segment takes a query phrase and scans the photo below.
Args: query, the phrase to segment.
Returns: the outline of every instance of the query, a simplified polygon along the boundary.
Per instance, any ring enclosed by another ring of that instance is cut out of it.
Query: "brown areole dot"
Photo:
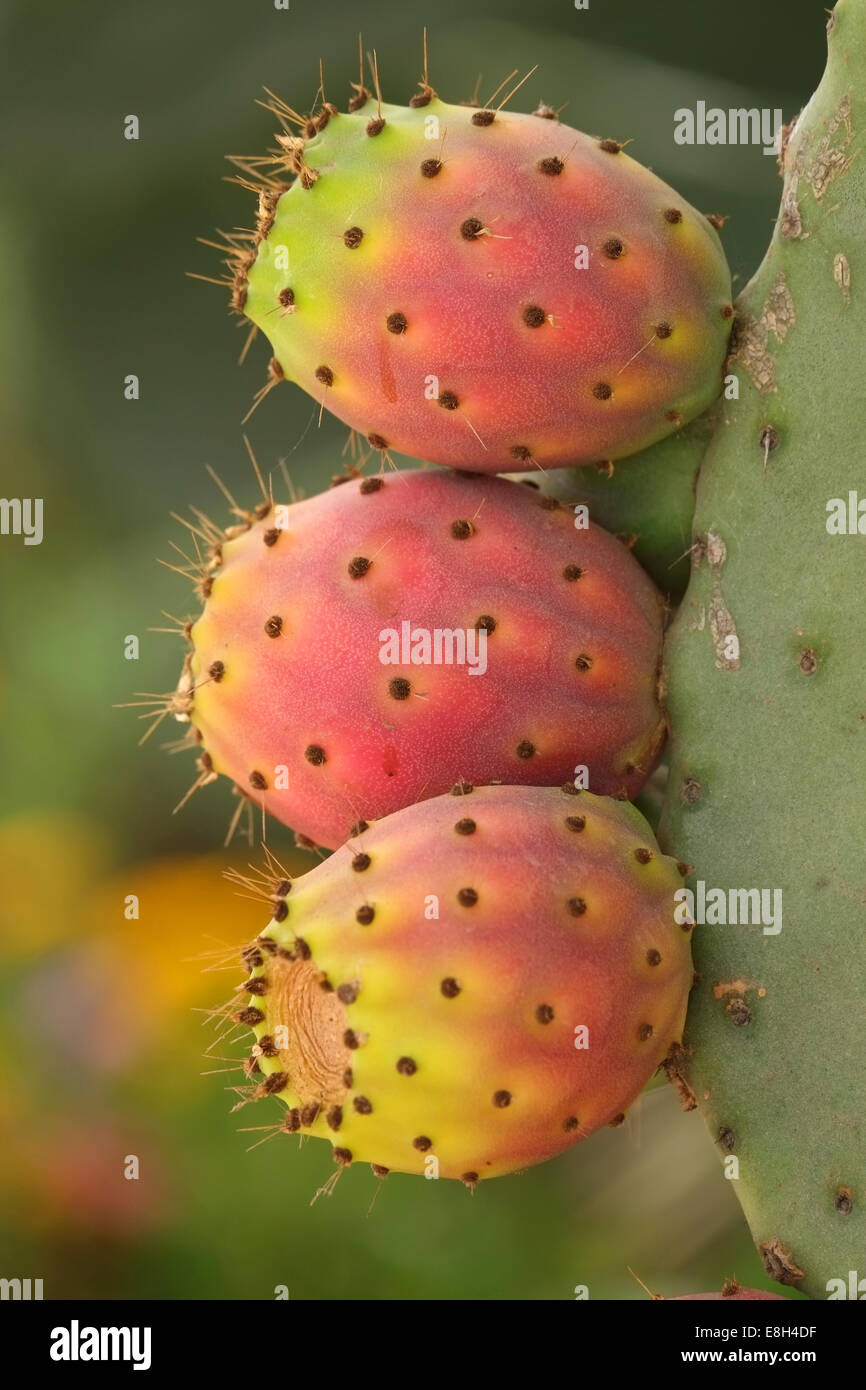
[[[322,766],[326,761],[326,755],[324,749],[318,745],[310,744],[305,748],[304,755],[305,759],[311,764],[315,766]]]
[[[309,1103],[300,1110],[300,1118],[302,1126],[309,1127],[313,1125],[318,1117],[321,1107],[318,1103]]]
[[[655,336],[660,339],[668,339],[672,334],[673,330],[671,325],[666,321],[662,321],[655,326]]]
[[[349,1149],[341,1147],[335,1147],[333,1150],[333,1157],[334,1161],[342,1166],[347,1166],[351,1164],[353,1156]]]
[[[283,899],[278,899],[274,906],[273,915],[273,920],[279,923],[285,920],[289,914],[289,908],[287,903]]]
[[[700,799],[703,789],[701,783],[693,778],[688,778],[684,780],[681,791],[681,798],[687,804],[694,804]]]
[[[451,790],[450,794],[455,796],[471,794],[474,790],[473,785],[462,779],[455,783]]]
[[[540,1004],[535,1011],[535,1017],[538,1022],[542,1024],[548,1024],[553,1021],[554,1013],[552,1006],[545,1004]]]
[[[285,287],[280,292],[278,298],[279,304],[283,307],[291,307],[295,302],[294,292],[290,287]]]
[[[353,1029],[345,1029],[343,1036],[343,1045],[352,1050],[356,1050],[361,1046],[360,1041]]]
[[[442,162],[435,158],[430,158],[423,161],[420,167],[423,176],[429,178],[436,177],[442,168]]]
[[[599,382],[594,385],[592,389],[592,395],[599,400],[607,400],[611,398],[613,393],[609,384],[604,382]]]
[[[578,671],[585,672],[590,670],[593,664],[592,658],[585,653],[581,653],[575,660],[575,666]]]
[[[454,977],[447,977],[441,981],[440,990],[444,997],[450,999],[457,997],[461,991],[461,987],[458,982]]]
[[[798,663],[799,668],[804,674],[811,675],[818,669],[819,662],[816,652],[811,648],[807,648],[801,652]]]
[[[346,231],[343,236],[344,244],[350,249],[354,249],[359,246],[363,238],[363,232],[358,226],[353,226]]]
[[[653,855],[652,851],[644,847],[640,847],[634,851],[634,856],[637,861],[642,864],[647,864],[653,859]]]
[[[386,122],[384,118],[373,118],[366,124],[366,134],[370,137],[374,137],[381,133],[385,126]]]
[[[345,1004],[349,1004],[354,1003],[358,996],[360,987],[357,982],[350,982],[339,986],[336,991],[338,998]]]
[[[625,1120],[625,1113],[620,1113],[610,1121],[610,1127],[619,1127]]]
[[[717,1141],[726,1152],[731,1153],[735,1146],[735,1136],[733,1131],[727,1127],[721,1127],[718,1133]]]
[[[462,518],[451,523],[450,532],[451,536],[456,539],[465,539],[471,537],[474,533],[474,529],[473,524],[468,520]]]
[[[350,836],[357,836],[361,834],[369,828],[369,823],[365,820],[359,820],[353,824],[350,830]]]
[[[575,832],[581,832],[585,827],[586,821],[584,816],[569,816],[565,818],[565,824],[568,829]]]
[[[581,578],[584,572],[580,566],[574,564],[570,564],[563,569],[563,577],[569,582],[574,582]]]
[[[470,887],[459,889],[457,896],[458,902],[464,906],[474,906],[478,900],[478,894],[476,890]]]
[[[384,437],[377,433],[368,433],[367,438],[369,444],[374,448],[383,451],[387,450],[389,446]]]
[[[564,1120],[563,1125],[563,1130],[566,1132],[571,1132],[579,1127],[579,1119],[573,1115]]]
[[[388,1167],[371,1162],[370,1166],[373,1173],[376,1177],[382,1179],[388,1175],[390,1171]]]
[[[306,942],[301,936],[296,936],[294,942],[295,952],[300,959],[307,960],[311,958],[311,952],[310,948]]]
[[[587,905],[584,899],[580,897],[573,897],[568,900],[566,905],[571,915],[580,916],[584,914],[587,909]]]
[[[277,528],[270,528],[263,533],[263,542],[269,548],[274,546],[280,538],[280,530]]]
[[[641,1042],[649,1040],[653,1034],[653,1026],[648,1023],[642,1023],[638,1029],[638,1037]]]
[[[437,401],[441,408],[451,411],[456,410],[460,404],[457,396],[452,390],[440,391]]]
[[[411,692],[411,684],[405,677],[395,677],[390,680],[388,687],[389,694],[396,700],[404,700],[408,698]]]
[[[523,311],[522,317],[525,324],[530,327],[538,327],[545,323],[547,317],[543,308],[537,305],[529,305]]]
[[[217,660],[212,663],[208,669],[208,675],[215,683],[219,683],[222,679],[225,673],[225,667],[223,661]]]
[[[331,368],[326,365],[320,365],[315,372],[315,376],[318,381],[328,387],[334,384],[334,374]]]
[[[373,1112],[373,1105],[367,1097],[359,1095],[353,1098],[353,1108],[359,1114],[367,1115]]]
[[[483,615],[476,620],[475,626],[476,630],[484,630],[490,635],[496,630],[497,624],[496,620],[491,615]]]
[[[338,1131],[342,1124],[343,1112],[340,1106],[335,1105],[329,1109],[326,1115],[326,1121],[329,1127],[334,1131]]]
[[[650,948],[646,954],[646,960],[649,965],[654,967],[660,964],[662,959],[661,954],[656,948]]]
[[[473,1190],[479,1179],[479,1174],[473,1171],[469,1171],[462,1174],[460,1180],[463,1184]]]
[[[619,259],[623,254],[625,249],[624,244],[620,238],[616,237],[610,237],[604,243],[602,248],[606,257],[610,259]]]
[[[412,1139],[412,1146],[421,1152],[426,1152],[432,1148],[432,1141],[428,1136],[422,1135]]]
[[[683,215],[681,211],[675,208],[671,208],[664,211],[664,219],[671,225],[675,225],[683,221]]]
[[[473,834],[476,830],[476,822],[472,819],[467,817],[462,819],[455,823],[454,829],[459,834],[465,836]]]
[[[471,240],[478,239],[484,229],[483,224],[477,217],[471,217],[464,220],[460,228],[461,235],[464,239]]]
[[[236,1016],[237,1021],[245,1025],[252,1027],[263,1021],[265,1016],[261,1010],[254,1006],[250,1006],[240,1011]]]
[[[267,1076],[262,1083],[262,1089],[266,1095],[277,1094],[286,1088],[289,1079],[287,1074],[283,1072],[274,1072]]]
[[[396,1069],[400,1075],[411,1076],[415,1074],[417,1070],[417,1064],[412,1058],[405,1056],[398,1059],[396,1065]]]
[[[405,333],[408,327],[408,322],[405,315],[401,312],[395,312],[388,315],[386,322],[386,326],[389,332],[396,335],[401,335]]]
[[[285,1132],[291,1133],[295,1133],[299,1130],[301,1122],[300,1115],[300,1111],[296,1108],[290,1108],[287,1112],[283,1119],[283,1128]]]
[[[506,1108],[511,1104],[512,1096],[508,1090],[502,1089],[496,1091],[492,1098],[493,1105],[498,1108]]]
[[[249,773],[249,782],[252,787],[258,790],[266,790],[268,785],[265,777],[261,772],[254,770]]]
[[[733,317],[735,312],[733,305],[724,305],[721,310],[721,316],[725,319],[729,319]]]
[[[841,1214],[849,1215],[853,1209],[853,1197],[850,1187],[839,1186],[834,1196],[834,1204],[835,1210]]]
[[[372,861],[370,856],[365,853],[355,854],[352,860],[352,869],[356,872],[362,872],[369,868]]]
[[[554,176],[561,174],[564,168],[564,164],[562,160],[555,156],[542,158],[538,163],[537,167],[539,171],[546,175]]]
[[[348,1090],[352,1087],[354,1079],[352,1067],[346,1067],[343,1073],[343,1084]]]
[[[362,495],[370,495],[380,490],[385,486],[384,479],[378,476],[365,478],[361,481],[358,492]]]
[[[369,925],[374,919],[375,915],[375,911],[373,907],[369,905],[362,905],[356,912],[355,917],[357,922],[362,925]]]
[[[523,740],[517,745],[516,754],[520,759],[528,759],[534,756],[536,749],[533,743],[528,740]]]
[[[530,461],[532,458],[532,453],[528,446],[522,445],[517,445],[510,448],[510,456],[516,460],[521,461]]]
[[[283,618],[277,614],[268,619],[264,625],[264,629],[267,635],[271,638],[277,638],[282,634],[283,624]]]

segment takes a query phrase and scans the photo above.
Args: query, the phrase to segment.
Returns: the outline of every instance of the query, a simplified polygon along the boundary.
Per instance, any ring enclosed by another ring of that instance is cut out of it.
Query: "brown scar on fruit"
[[[796,1263],[790,1251],[776,1236],[762,1243],[758,1247],[765,1271],[772,1278],[783,1285],[794,1285],[805,1277],[805,1273]]]
[[[794,303],[784,273],[779,272],[763,306],[760,316],[744,314],[740,316],[735,346],[732,352],[732,359],[741,361],[757,390],[763,394],[776,393],[775,359],[770,350],[770,335],[774,337],[777,344],[782,344],[797,320]]]
[[[674,1043],[660,1067],[675,1090],[681,1105],[685,1111],[691,1111],[697,1107],[697,1097],[685,1074],[687,1061],[691,1053],[690,1049],[679,1043]]]

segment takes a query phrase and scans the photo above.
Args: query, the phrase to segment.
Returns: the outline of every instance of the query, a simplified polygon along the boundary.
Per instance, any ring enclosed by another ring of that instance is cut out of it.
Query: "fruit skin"
[[[747,1288],[735,1284],[725,1288],[720,1292],[701,1293],[677,1296],[669,1301],[724,1301],[728,1302],[776,1300],[781,1301],[789,1301],[784,1296],[766,1291]]]
[[[740,400],[728,403],[699,481],[695,529],[699,544],[688,592],[670,636],[667,663],[673,741],[668,800],[659,838],[695,865],[708,888],[765,887],[783,891],[782,930],[771,937],[755,926],[703,926],[695,946],[701,981],[692,998],[686,1041],[694,1050],[689,1077],[719,1153],[740,1160],[735,1188],[770,1277],[826,1299],[829,1281],[862,1273],[866,1239],[866,1057],[863,1045],[866,939],[863,928],[866,758],[862,656],[866,646],[862,537],[827,533],[827,501],[863,487],[864,403],[851,375],[866,338],[866,161],[863,157],[866,76],[866,2],[841,0],[829,24],[827,70],[816,93],[786,136],[782,214],[765,260],[742,297],[735,369],[740,381]],[[725,635],[736,632],[740,654],[725,656]]]
[[[270,814],[329,849],[343,843],[354,824],[443,792],[458,780],[554,785],[573,778],[578,765],[588,766],[590,790],[633,797],[651,772],[666,731],[655,691],[662,636],[662,603],[651,582],[621,543],[594,525],[577,530],[572,514],[521,485],[501,479],[428,470],[344,482],[342,486],[284,509],[282,516],[265,505],[242,533],[218,546],[177,699],[203,739],[208,772],[225,773]],[[485,673],[471,674],[467,664],[382,664],[380,634],[410,621],[414,630],[473,630],[481,619],[487,625]]]
[[[659,440],[706,409],[718,394],[731,323],[730,274],[717,232],[707,219],[613,141],[600,141],[543,116],[448,105],[431,94],[423,106],[406,108],[369,101],[349,114],[330,106],[310,122],[307,140],[279,136],[286,167],[263,184],[253,247],[229,249],[236,274],[231,302],[265,333],[274,351],[270,381],[289,377],[376,447],[482,473],[557,467],[625,457]],[[582,246],[588,251],[588,268],[576,268]]]
[[[692,976],[689,930],[674,924],[673,894],[682,881],[677,863],[661,855],[644,819],[631,805],[568,788],[464,787],[397,813],[369,827],[305,876],[277,889],[275,918],[243,955],[250,970],[247,1005],[231,1017],[255,1025],[253,1099],[276,1093],[289,1109],[283,1127],[331,1139],[337,1162],[366,1161],[383,1168],[423,1174],[432,1156],[438,1161],[438,1175],[467,1182],[509,1173],[551,1157],[605,1124],[618,1124],[653,1072],[679,1043]],[[578,1049],[575,1032],[585,1024],[590,1046]]]

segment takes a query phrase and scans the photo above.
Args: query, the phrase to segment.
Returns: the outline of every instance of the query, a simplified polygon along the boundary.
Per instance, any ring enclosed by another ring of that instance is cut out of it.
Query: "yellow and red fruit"
[[[254,1028],[252,1099],[276,1094],[287,1106],[283,1129],[331,1139],[337,1163],[370,1162],[377,1173],[394,1170],[475,1181],[516,1171],[549,1158],[605,1125],[618,1124],[652,1074],[680,1042],[692,974],[689,932],[674,922],[674,895],[682,870],[659,851],[647,824],[632,805],[565,788],[462,787],[406,809],[366,829],[311,872],[277,889],[275,918],[246,951],[248,1002],[231,1017]]]
[[[556,467],[619,458],[647,447],[702,412],[719,393],[732,316],[730,274],[717,232],[708,220],[614,141],[594,139],[551,118],[449,105],[428,93],[426,101],[406,108],[367,101],[346,114],[329,105],[309,126],[307,139],[281,137],[287,168],[263,187],[254,247],[236,251],[233,304],[267,335],[272,347],[271,381],[289,377],[377,448],[484,472]]]
[[[341,845],[357,821],[377,818],[447,789],[457,780],[552,786],[574,778],[576,767],[588,768],[588,788],[600,794],[634,796],[653,769],[665,732],[656,690],[663,617],[660,595],[623,544],[593,524],[578,530],[573,514],[531,487],[502,479],[428,470],[351,480],[323,494],[285,508],[262,507],[246,528],[218,546],[176,703],[203,740],[205,773],[224,773],[271,815],[324,847]],[[467,660],[424,661],[423,643],[402,646],[403,623],[411,634],[461,633],[465,644],[477,643],[475,667]],[[402,639],[396,660],[383,664],[389,631]]]

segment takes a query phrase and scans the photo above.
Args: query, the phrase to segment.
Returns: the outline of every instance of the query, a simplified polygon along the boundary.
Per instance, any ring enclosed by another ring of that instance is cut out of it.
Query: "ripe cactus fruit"
[[[629,157],[619,143],[590,137],[544,116],[447,105],[428,88],[406,108],[363,97],[345,114],[328,104],[305,124],[304,136],[278,135],[277,174],[263,179],[260,160],[243,168],[261,181],[258,226],[249,247],[234,237],[227,249],[234,274],[232,304],[265,333],[273,349],[269,381],[290,378],[379,449],[484,472],[556,467],[626,456],[662,438],[704,410],[721,390],[721,371],[731,324],[730,275],[715,227],[659,178]],[[285,124],[289,109],[272,107]]]
[[[782,212],[764,262],[741,298],[734,366],[740,381],[740,400],[725,403],[725,419],[709,448],[698,488],[692,577],[669,643],[667,665],[673,744],[668,800],[659,837],[696,865],[708,889],[768,889],[782,892],[781,930],[766,935],[760,925],[706,925],[696,951],[700,979],[689,1014],[690,1082],[722,1157],[739,1161],[735,1187],[769,1276],[820,1299],[855,1270],[862,1279],[866,1246],[866,1058],[863,1045],[866,939],[863,928],[866,755],[866,719],[862,697],[866,620],[863,598],[863,536],[831,533],[827,504],[863,486],[864,406],[850,375],[866,340],[866,104],[866,0],[839,0],[828,25],[828,63],[820,87],[784,137]]]
[[[692,976],[689,930],[674,924],[673,895],[682,878],[677,863],[661,855],[643,817],[630,805],[565,788],[472,787],[462,784],[446,795],[407,808],[366,829],[303,877],[276,886],[274,919],[245,952],[247,1005],[228,1014],[254,1030],[250,1100],[277,1094],[287,1107],[282,1129],[331,1139],[336,1162],[369,1161],[380,1176],[387,1170],[436,1175],[473,1184],[548,1159],[604,1125],[618,1124],[653,1072],[679,1044]]]
[[[278,510],[265,503],[245,527],[217,545],[174,708],[193,722],[205,751],[205,774],[224,773],[268,812],[323,847],[342,844],[356,821],[384,816],[423,797],[440,794],[457,781],[558,785],[585,765],[592,791],[633,797],[652,770],[665,733],[655,688],[662,633],[661,597],[624,545],[593,524],[577,530],[571,513],[522,485],[502,479],[427,470],[345,481],[339,488]],[[436,633],[444,635],[437,665]]]
[[[729,1301],[733,1302],[744,1301],[788,1301],[783,1296],[767,1291],[749,1288],[739,1285],[734,1279],[726,1283],[720,1292],[711,1292],[683,1295],[677,1296],[670,1301]]]

